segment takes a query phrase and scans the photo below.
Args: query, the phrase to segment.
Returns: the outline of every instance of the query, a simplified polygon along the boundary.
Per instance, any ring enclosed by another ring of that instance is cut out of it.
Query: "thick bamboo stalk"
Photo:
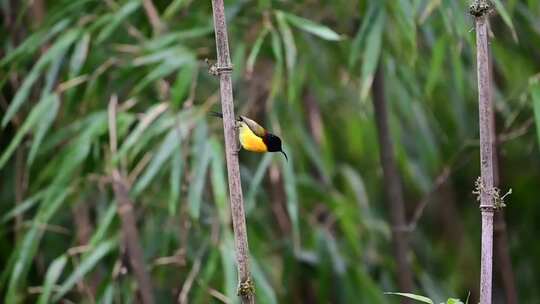
[[[482,221],[481,246],[481,266],[480,289],[480,304],[491,304],[492,300],[492,278],[493,256],[493,229],[494,203],[493,192],[494,188],[493,169],[493,143],[494,141],[492,129],[493,122],[491,94],[491,81],[489,63],[488,34],[488,18],[490,7],[487,1],[477,1],[471,7],[471,12],[475,17],[477,64],[478,97],[479,113],[481,177],[477,187],[480,197],[480,205]]]
[[[212,0],[213,15],[215,32],[217,56],[217,63],[216,72],[218,73],[220,81],[220,92],[222,109],[225,140],[226,160],[227,165],[231,210],[233,225],[239,282],[238,294],[241,298],[243,303],[254,303],[254,288],[250,277],[249,262],[249,254],[247,233],[238,158],[237,153],[237,138],[235,126],[235,121],[231,74],[232,70],[230,55],[229,51],[227,31],[223,0]]]

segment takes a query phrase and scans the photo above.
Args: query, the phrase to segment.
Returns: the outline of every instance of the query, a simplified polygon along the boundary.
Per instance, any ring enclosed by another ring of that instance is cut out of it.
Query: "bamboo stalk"
[[[492,300],[492,277],[493,255],[493,234],[494,200],[492,193],[494,188],[493,163],[493,145],[494,139],[492,126],[493,122],[491,94],[491,82],[489,62],[488,35],[488,19],[491,8],[488,2],[484,0],[477,0],[471,7],[470,13],[475,17],[477,64],[478,97],[479,113],[480,145],[480,163],[481,174],[480,181],[477,185],[480,202],[481,215],[482,219],[481,248],[480,304],[491,304]]]
[[[155,6],[152,1],[153,0],[143,0],[143,7],[153,29],[154,34],[157,35],[163,32],[164,28],[164,24],[162,22],[159,17],[159,14]]]
[[[374,77],[372,90],[373,96],[373,103],[378,134],[380,160],[382,165],[385,188],[387,195],[387,202],[390,214],[390,219],[392,227],[392,243],[395,257],[397,264],[397,271],[398,285],[401,292],[412,292],[413,286],[413,277],[407,257],[409,253],[408,235],[406,227],[404,204],[401,184],[395,160],[389,127],[388,118],[388,112],[384,90],[384,80],[381,63]],[[410,303],[410,300],[402,300],[402,303]]]
[[[88,201],[82,201],[75,205],[72,209],[73,220],[75,225],[75,230],[77,242],[79,246],[88,246],[94,230],[94,228],[90,218],[90,210]],[[80,281],[79,284],[81,292],[88,296],[90,303],[96,303],[96,292],[98,288],[100,280],[98,272],[95,272],[88,275],[88,277]]]
[[[142,304],[155,304],[152,284],[150,276],[145,266],[143,249],[142,249],[139,235],[136,224],[135,214],[132,201],[129,196],[129,187],[125,177],[117,168],[113,166],[111,174],[111,178],[113,190],[117,205],[117,211],[121,221],[122,239],[127,249],[127,253],[130,265],[133,270],[138,286]],[[109,139],[111,155],[114,157],[117,152],[117,132],[116,128],[117,106],[117,98],[114,94],[110,100],[108,107]]]
[[[151,280],[145,266],[143,250],[140,244],[140,239],[136,225],[136,221],[132,202],[128,195],[128,188],[124,177],[122,177],[118,170],[114,169],[112,173],[112,177],[113,189],[118,206],[117,210],[121,221],[122,233],[122,237],[127,249],[130,264],[135,276],[138,286],[141,299],[143,304],[151,304],[155,303],[152,288]]]
[[[212,0],[213,15],[215,32],[217,56],[217,66],[216,70],[219,75],[220,81],[220,90],[225,140],[226,160],[227,166],[230,197],[231,211],[235,241],[235,247],[239,280],[238,294],[241,298],[243,303],[254,303],[254,286],[250,278],[248,241],[242,192],[238,158],[237,153],[237,145],[231,73],[232,69],[228,43],[227,31],[223,0]]]

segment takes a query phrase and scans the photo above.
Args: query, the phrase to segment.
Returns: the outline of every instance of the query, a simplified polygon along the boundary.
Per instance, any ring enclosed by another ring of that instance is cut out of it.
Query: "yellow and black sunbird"
[[[261,153],[270,152],[281,152],[285,157],[288,162],[287,154],[282,149],[282,143],[279,137],[269,132],[253,120],[243,116],[239,116],[237,119],[238,136],[242,148],[248,151]],[[211,115],[218,117],[223,118],[222,113],[216,112],[210,112]]]

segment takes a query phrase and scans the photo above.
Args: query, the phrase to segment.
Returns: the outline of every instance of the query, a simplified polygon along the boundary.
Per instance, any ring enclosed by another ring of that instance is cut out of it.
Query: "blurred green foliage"
[[[473,25],[464,0],[316,1],[226,0],[237,112],[251,116],[282,137],[290,162],[277,156],[240,153],[253,277],[259,303],[393,303],[399,299],[383,295],[383,291],[397,291],[387,215],[370,94],[374,73],[379,63],[384,69],[392,133],[405,194],[408,219],[421,201],[429,203],[411,232],[413,268],[418,291],[439,303],[452,296],[464,299],[478,288],[480,215],[472,191],[478,171],[476,81]],[[44,1],[43,21],[38,19],[32,6],[38,1],[0,1],[2,11],[0,77],[1,100],[0,201],[0,288],[4,303],[69,300],[73,302],[126,303],[134,301],[136,284],[128,268],[125,274],[119,221],[109,176],[116,166],[128,175],[147,266],[158,303],[175,303],[191,270],[197,276],[186,297],[190,303],[236,302],[236,271],[223,150],[221,122],[205,115],[209,109],[219,109],[218,80],[208,74],[204,58],[216,58],[210,1],[154,0],[163,29],[153,29],[141,0],[70,0]],[[495,102],[499,145],[501,188],[514,188],[506,209],[510,249],[521,303],[530,303],[539,298],[540,247],[536,243],[540,166],[540,88],[537,74],[540,67],[540,2],[532,0],[495,1],[498,14],[491,23]],[[116,118],[117,150],[110,144],[108,107],[115,98],[119,101]],[[88,227],[86,245],[81,248],[80,230]],[[88,210],[86,227],[81,226],[80,210]],[[435,181],[447,169],[450,173],[441,186]],[[94,293],[87,291],[93,278],[99,278]],[[500,280],[496,275],[495,288],[501,290]]]

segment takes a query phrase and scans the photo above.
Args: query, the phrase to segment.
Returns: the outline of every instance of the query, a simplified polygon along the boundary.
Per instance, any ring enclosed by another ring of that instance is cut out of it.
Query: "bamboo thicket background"
[[[1,114],[0,163],[0,290],[3,303],[69,300],[78,303],[127,303],[135,301],[138,278],[148,275],[152,283],[147,288],[156,303],[183,303],[236,302],[237,279],[224,156],[222,122],[208,117],[208,110],[219,110],[219,80],[209,74],[204,58],[216,58],[210,1],[176,0],[87,0],[29,1],[1,0],[0,103]],[[258,303],[397,303],[400,299],[382,293],[400,290],[391,240],[392,228],[380,158],[371,87],[378,68],[382,71],[389,129],[404,203],[406,226],[409,243],[408,261],[414,281],[413,292],[429,296],[439,302],[451,297],[478,299],[479,280],[480,214],[473,190],[479,171],[477,87],[476,81],[474,24],[465,1],[436,0],[366,1],[225,1],[232,62],[236,111],[258,120],[284,140],[289,163],[279,155],[239,153],[250,249],[251,270]],[[497,135],[498,183],[502,191],[512,188],[505,210],[507,246],[495,246],[494,303],[510,303],[508,287],[515,281],[520,303],[531,303],[540,297],[540,247],[537,241],[540,187],[540,2],[532,0],[496,0],[497,15],[491,18],[493,89]],[[135,217],[136,237],[126,237],[126,214]],[[498,260],[497,254],[509,251],[513,273]],[[129,251],[140,245],[144,266],[136,263]],[[496,221],[495,234],[505,226]]]

